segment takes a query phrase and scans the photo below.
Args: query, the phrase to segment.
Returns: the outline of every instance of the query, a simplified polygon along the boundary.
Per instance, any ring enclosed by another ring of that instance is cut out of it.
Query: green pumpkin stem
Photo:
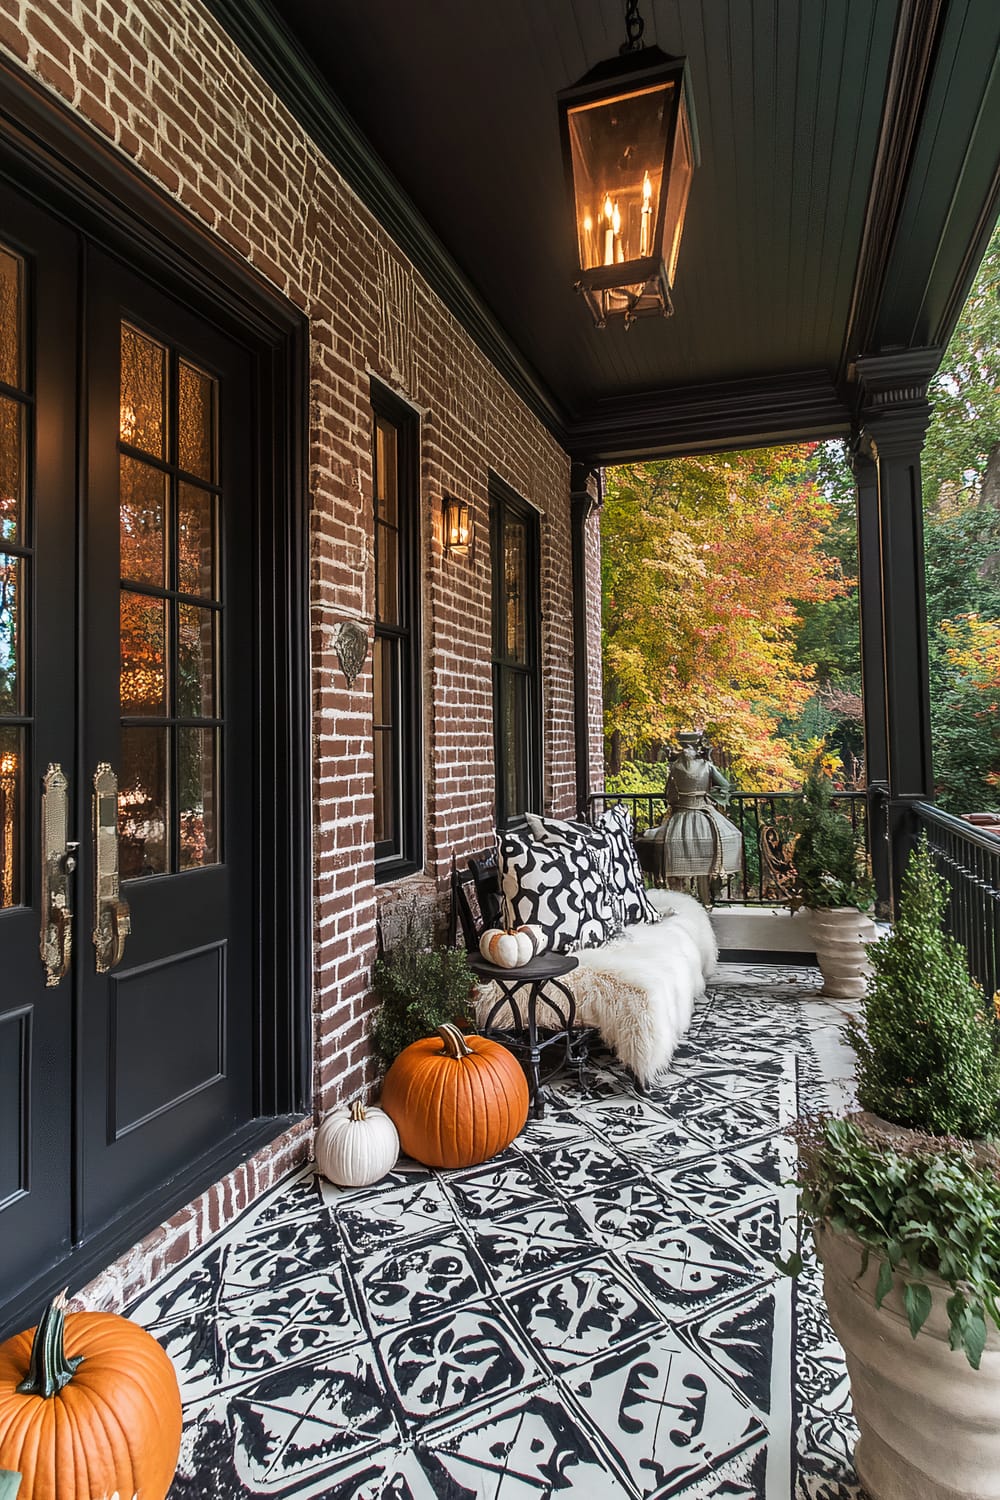
[[[48,1399],[55,1395],[68,1383],[83,1360],[83,1356],[67,1357],[64,1348],[64,1319],[67,1302],[66,1289],[54,1298],[45,1311],[35,1331],[30,1358],[28,1376],[16,1388],[20,1394],[35,1395]]]
[[[472,1055],[473,1049],[469,1047],[462,1032],[452,1024],[448,1023],[436,1028],[444,1043],[444,1051],[447,1056],[456,1059]]]

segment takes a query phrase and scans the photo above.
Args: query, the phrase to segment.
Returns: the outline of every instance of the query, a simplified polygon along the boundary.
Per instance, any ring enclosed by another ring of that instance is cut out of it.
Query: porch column
[[[581,814],[585,812],[591,790],[590,759],[591,746],[590,723],[590,676],[592,664],[588,638],[588,626],[592,607],[600,608],[600,599],[594,600],[588,584],[587,563],[587,525],[592,514],[601,504],[600,476],[596,470],[582,463],[573,463],[571,467],[571,521],[573,608],[574,722],[577,809]]]
[[[865,682],[866,745],[871,745],[868,780],[886,783],[884,831],[888,833],[889,868],[881,870],[881,881],[889,884],[895,905],[906,858],[913,842],[912,804],[930,798],[933,793],[920,456],[930,414],[926,387],[940,360],[940,350],[921,349],[860,358],[856,363],[860,394],[855,446],[860,473],[858,487],[862,647]],[[874,844],[883,837],[876,825]]]
[[[889,786],[889,775],[886,718],[885,667],[883,649],[882,586],[879,510],[878,470],[869,438],[861,434],[852,445],[851,458],[857,493],[857,529],[859,572],[860,629],[865,767],[868,792],[867,812],[869,844],[879,912],[887,915],[891,906],[891,884],[886,800]]]

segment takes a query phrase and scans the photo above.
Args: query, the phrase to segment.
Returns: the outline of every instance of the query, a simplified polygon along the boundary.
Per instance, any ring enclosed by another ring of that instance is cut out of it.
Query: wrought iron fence
[[[789,840],[791,804],[800,796],[795,792],[732,792],[724,812],[743,833],[741,869],[724,880],[716,901],[723,903],[771,906],[782,903],[788,895],[788,880],[782,869],[782,850]],[[588,800],[588,815],[592,821],[607,806],[622,804],[630,809],[637,834],[657,825],[668,811],[664,791],[640,791],[625,793],[595,793]],[[868,826],[866,791],[834,792],[835,800],[856,833],[867,842]]]
[[[936,866],[951,888],[945,916],[946,928],[965,946],[970,970],[990,998],[997,991],[1000,972],[998,957],[998,936],[1000,932],[1000,839],[928,803],[919,803],[914,807],[919,828],[926,833]]]

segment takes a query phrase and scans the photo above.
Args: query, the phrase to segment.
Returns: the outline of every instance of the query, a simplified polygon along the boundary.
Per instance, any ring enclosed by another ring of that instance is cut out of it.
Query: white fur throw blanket
[[[604,1041],[646,1086],[667,1066],[690,1021],[695,998],[704,991],[706,979],[715,967],[718,951],[709,917],[698,901],[684,893],[653,889],[647,892],[652,905],[667,914],[660,923],[630,926],[621,938],[598,948],[577,952],[578,966],[562,980],[575,996],[577,1024],[596,1027]],[[477,1017],[481,1024],[500,994],[492,983],[477,991]],[[493,1021],[501,1027],[512,1022],[506,1006]],[[545,1004],[540,1001],[539,1022],[544,1026]]]

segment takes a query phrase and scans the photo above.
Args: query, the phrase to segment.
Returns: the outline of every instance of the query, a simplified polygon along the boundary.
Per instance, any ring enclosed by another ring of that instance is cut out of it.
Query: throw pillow
[[[595,860],[603,881],[606,901],[610,912],[609,939],[617,939],[623,934],[627,919],[625,903],[619,892],[612,866],[615,851],[612,842],[604,831],[582,822],[574,822],[542,817],[528,812],[526,819],[530,830],[537,842],[550,847],[575,850],[588,849]]]
[[[589,848],[549,847],[514,833],[498,834],[498,862],[502,897],[506,915],[512,925],[537,924],[545,933],[553,950],[561,952],[600,946],[607,941],[612,918],[603,879]]]
[[[661,916],[648,900],[643,877],[632,841],[632,821],[627,809],[622,803],[608,808],[601,814],[596,826],[608,839],[611,849],[611,873],[616,892],[623,904],[625,925],[660,922]]]

